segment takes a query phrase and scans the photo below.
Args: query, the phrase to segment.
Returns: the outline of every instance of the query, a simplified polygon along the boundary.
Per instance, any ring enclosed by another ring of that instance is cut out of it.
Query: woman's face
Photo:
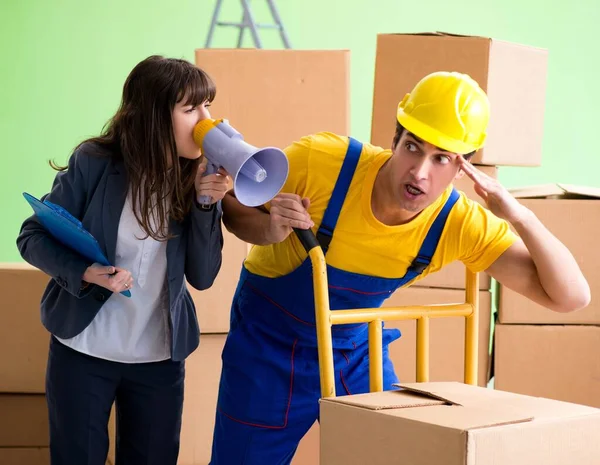
[[[174,108],[172,114],[172,118],[173,130],[178,156],[187,159],[198,159],[201,155],[201,151],[194,141],[193,136],[193,129],[199,121],[210,118],[210,114],[208,108],[211,104],[205,101],[202,105],[194,106],[189,104],[185,104],[185,97],[181,102],[177,103]]]

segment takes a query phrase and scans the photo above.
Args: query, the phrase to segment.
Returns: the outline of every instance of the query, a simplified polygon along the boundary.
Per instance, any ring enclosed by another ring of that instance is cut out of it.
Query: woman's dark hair
[[[109,153],[122,157],[125,165],[132,197],[133,211],[141,227],[147,235],[157,240],[169,239],[168,226],[170,218],[181,222],[193,206],[195,175],[201,159],[191,160],[178,157],[173,131],[172,112],[175,105],[185,99],[184,104],[196,106],[214,100],[216,93],[215,85],[209,76],[200,69],[187,61],[159,56],[150,56],[136,65],[125,81],[120,107],[104,128],[100,136],[91,138],[79,144],[92,143],[107,148]],[[60,171],[66,169],[51,163],[52,168]]]
[[[405,129],[397,120],[396,122],[396,126],[395,133],[393,139],[392,146],[392,150],[394,150],[397,145],[398,144],[401,137],[405,130]],[[476,152],[474,151],[464,155],[463,156],[466,160],[470,160]]]

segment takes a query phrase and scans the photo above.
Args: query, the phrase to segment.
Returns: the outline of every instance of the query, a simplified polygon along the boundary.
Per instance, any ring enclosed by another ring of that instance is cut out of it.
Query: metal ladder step
[[[285,49],[290,49],[291,45],[275,4],[273,0],[265,0],[269,8],[274,24],[264,24],[256,23],[250,7],[250,0],[240,0],[243,11],[242,17],[242,21],[238,23],[234,22],[218,21],[220,10],[222,6],[223,0],[217,0],[214,9],[205,45],[205,48],[210,48],[216,27],[218,26],[239,28],[239,32],[237,44],[237,48],[241,48],[245,30],[249,28],[256,48],[263,48],[261,40],[258,33],[258,29],[278,29]]]

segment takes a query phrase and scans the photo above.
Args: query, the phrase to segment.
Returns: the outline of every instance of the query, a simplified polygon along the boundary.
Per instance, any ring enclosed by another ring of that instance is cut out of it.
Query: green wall
[[[0,196],[4,223],[0,230],[0,261],[21,261],[14,242],[21,222],[30,211],[20,192],[27,191],[39,196],[49,190],[54,174],[45,162],[51,158],[64,163],[72,149],[81,139],[98,133],[117,106],[123,81],[130,70],[139,60],[156,53],[193,60],[194,48],[203,47],[214,1],[105,0],[101,2],[81,0],[2,0],[0,7],[1,87],[0,133],[3,139]],[[507,186],[544,182],[561,182],[597,185],[596,171],[599,167],[596,118],[600,97],[596,84],[599,68],[596,29],[600,10],[596,0],[573,0],[566,5],[556,2],[554,7],[540,0],[509,0],[494,2],[467,0],[402,2],[398,0],[372,0],[368,2],[333,0],[278,0],[278,7],[294,48],[317,49],[346,48],[352,50],[351,103],[353,136],[369,140],[376,33],[440,31],[487,36],[549,49],[549,71],[543,166],[539,168],[502,168],[500,177]],[[237,34],[222,28],[217,30],[213,46],[235,47]],[[241,15],[238,0],[225,0],[222,19],[237,20]],[[266,48],[281,48],[275,31],[264,30],[262,34]],[[265,23],[270,19],[261,0],[254,0],[256,16]]]

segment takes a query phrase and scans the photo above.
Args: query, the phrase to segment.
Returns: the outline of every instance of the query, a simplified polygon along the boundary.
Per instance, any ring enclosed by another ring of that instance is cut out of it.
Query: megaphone
[[[257,148],[245,142],[241,134],[231,126],[227,120],[204,119],[195,126],[193,132],[194,140],[208,161],[205,176],[218,171],[219,167],[223,167],[233,177],[233,187],[237,200],[244,205],[252,207],[259,206],[269,201],[278,194],[287,179],[289,168],[288,159],[283,151],[274,147]],[[209,205],[210,199],[205,197],[198,200],[201,205]]]

